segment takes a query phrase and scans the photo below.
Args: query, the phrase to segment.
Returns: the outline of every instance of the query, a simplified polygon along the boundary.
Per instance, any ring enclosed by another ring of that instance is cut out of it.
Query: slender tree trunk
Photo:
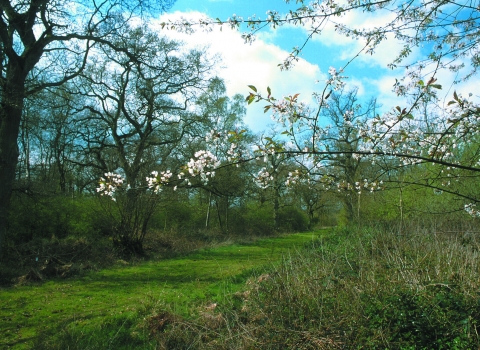
[[[348,223],[354,222],[353,221],[355,215],[354,212],[354,206],[353,204],[355,193],[356,192],[352,191],[350,192],[350,196],[345,195],[344,201],[346,212],[347,219]]]
[[[21,134],[24,151],[24,155],[25,159],[24,161],[25,169],[25,176],[28,184],[30,180],[30,146],[29,141],[30,143],[28,126],[25,120],[24,120],[21,126],[22,132],[22,136]],[[19,173],[19,181],[21,177]]]
[[[217,211],[217,215],[219,222],[220,228],[222,232],[226,232],[224,230],[224,227],[221,219],[220,208],[218,202],[218,197],[217,197],[215,202]]]
[[[229,198],[227,194],[226,198],[226,202],[225,206],[226,204],[225,213],[225,226],[226,232],[227,234],[229,230],[228,223],[228,216],[229,202]]]
[[[359,223],[360,221],[360,216],[361,200],[361,193],[358,193],[357,196],[358,196],[357,205],[357,219]]]
[[[280,223],[279,212],[280,204],[279,197],[280,199],[280,194],[279,185],[278,185],[276,176],[275,175],[274,186],[274,213],[273,217],[274,221],[274,228],[275,232],[279,230]]]
[[[206,218],[205,225],[205,229],[208,230],[209,226],[210,218],[211,206],[212,194],[213,193],[209,192],[208,204]]]
[[[7,79],[1,89],[0,102],[0,261],[3,257],[4,253],[4,244],[7,233],[8,226],[8,213],[10,206],[10,202],[15,176],[19,153],[17,141],[21,120],[24,101],[24,75],[20,68],[16,68],[10,65],[7,70]]]

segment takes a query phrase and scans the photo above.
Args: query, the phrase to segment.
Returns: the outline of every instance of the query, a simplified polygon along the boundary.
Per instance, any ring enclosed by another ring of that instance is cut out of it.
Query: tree
[[[263,161],[265,164],[257,174],[255,179],[256,185],[268,193],[267,198],[273,202],[273,227],[274,231],[278,231],[280,227],[280,219],[281,199],[286,190],[286,186],[289,176],[289,171],[293,170],[292,163],[293,159],[292,155],[285,152],[286,148],[285,142],[282,140],[276,139],[275,136],[264,136],[263,139],[264,144],[258,147],[257,154],[263,154]]]
[[[7,215],[18,157],[17,141],[21,124],[25,98],[49,86],[59,86],[75,77],[83,70],[92,47],[97,44],[103,44],[113,47],[112,35],[127,22],[131,15],[142,13],[147,9],[160,11],[170,7],[172,1],[150,2],[129,1],[115,2],[106,1],[99,4],[93,1],[62,2],[46,0],[33,0],[21,2],[2,0],[0,4],[0,156],[0,233],[0,255],[3,250],[3,241],[7,231]]]
[[[361,173],[362,156],[354,153],[361,149],[363,140],[359,132],[362,125],[375,116],[376,108],[376,103],[374,99],[371,100],[363,106],[359,102],[357,97],[358,89],[356,89],[346,92],[342,90],[338,92],[333,92],[325,104],[320,110],[320,115],[326,117],[330,124],[320,132],[321,138],[317,139],[316,149],[322,149],[335,151],[335,154],[324,156],[322,160],[316,159],[320,162],[325,162],[329,167],[333,168],[331,173],[337,182],[341,184],[342,194],[342,198],[348,221],[352,221],[355,216],[355,207],[357,207],[357,215],[360,209],[359,207],[361,190],[364,186],[363,182],[366,176],[361,177]]]
[[[231,98],[226,95],[226,86],[222,79],[216,77],[210,80],[207,90],[197,100],[198,113],[203,121],[205,140],[205,145],[195,145],[199,147],[206,147],[221,161],[228,162],[248,154],[248,144],[252,138],[250,132],[243,122],[243,118],[246,112],[245,107],[244,97],[237,94]],[[207,209],[205,224],[205,229],[209,228],[211,213],[212,202],[215,201],[219,225],[223,232],[228,231],[228,211],[231,201],[244,194],[244,190],[246,179],[241,168],[222,168],[217,171],[215,178],[203,189],[208,192]],[[224,213],[223,220],[221,212]]]
[[[77,127],[74,116],[78,105],[82,106],[83,102],[78,95],[74,96],[69,93],[68,83],[60,87],[48,88],[26,98],[19,141],[21,164],[18,165],[18,179],[26,186],[25,190],[31,191],[57,193],[73,195],[77,184],[82,181],[81,170],[76,167],[78,151],[81,146]]]
[[[164,163],[181,143],[184,137],[194,131],[197,125],[205,122],[187,109],[192,107],[198,95],[205,86],[212,63],[208,62],[201,51],[187,51],[178,43],[163,38],[143,27],[130,28],[126,25],[121,33],[117,32],[115,48],[103,47],[95,55],[95,64],[89,64],[79,77],[77,85],[77,93],[85,97],[86,105],[77,109],[82,116],[82,122],[89,126],[99,137],[92,139],[90,131],[84,134],[90,138],[83,141],[95,150],[100,150],[96,155],[97,167],[102,170],[102,174],[116,171],[122,174],[129,188],[125,193],[123,200],[117,202],[120,207],[120,223],[115,230],[115,240],[125,248],[135,253],[142,253],[142,242],[146,232],[148,220],[153,212],[155,202],[147,192],[146,179],[152,170],[165,171]],[[118,52],[119,47],[128,53]]]

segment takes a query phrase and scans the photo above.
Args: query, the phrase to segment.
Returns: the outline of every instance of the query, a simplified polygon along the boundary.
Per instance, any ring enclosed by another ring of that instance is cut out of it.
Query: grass
[[[226,245],[218,248],[199,251],[185,256],[159,261],[149,261],[130,265],[126,264],[113,268],[88,273],[81,277],[64,280],[52,280],[40,285],[31,285],[0,289],[0,332],[3,336],[0,340],[0,349],[61,348],[60,343],[70,338],[70,348],[136,348],[151,348],[151,342],[143,330],[135,331],[136,324],[152,309],[152,303],[158,306],[158,302],[168,306],[172,313],[186,318],[202,304],[219,302],[227,296],[241,289],[246,279],[257,269],[270,265],[279,260],[285,253],[310,241],[322,233],[314,233],[289,235],[278,238],[260,240],[254,243]],[[55,341],[59,338],[63,339],[59,344]]]
[[[234,244],[201,251],[189,255],[156,262],[152,261],[105,270],[67,281],[52,281],[41,285],[0,290],[2,327],[0,331],[10,337],[8,341],[14,348],[57,349],[343,349],[480,349],[480,263],[480,239],[476,230],[448,233],[403,226],[403,232],[365,227],[360,227],[286,236],[247,244]]]
[[[200,315],[195,319],[170,319],[167,327],[163,326],[166,318],[164,309],[153,310],[149,327],[155,331],[155,324],[162,323],[162,332],[155,332],[158,349],[184,348],[205,349],[474,349],[480,348],[480,302],[479,293],[480,267],[478,263],[480,242],[475,234],[443,234],[416,229],[404,234],[379,230],[358,228],[354,230],[338,231],[296,254],[283,259],[282,263],[247,282],[245,288],[214,310]],[[211,319],[217,319],[216,324],[212,324]]]

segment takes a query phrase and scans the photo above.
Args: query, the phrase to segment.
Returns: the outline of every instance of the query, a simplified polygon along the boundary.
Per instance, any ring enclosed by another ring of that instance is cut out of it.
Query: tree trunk
[[[229,230],[228,224],[229,226],[228,219],[229,202],[229,198],[227,194],[226,198],[225,211],[225,229],[227,234]]]
[[[353,222],[355,216],[354,211],[353,199],[356,192],[352,191],[350,193],[350,196],[345,195],[344,200],[345,207],[347,220],[349,224],[350,223]]]
[[[208,204],[206,218],[205,225],[205,229],[208,230],[209,226],[210,218],[211,206],[212,196],[212,192],[209,192]]]
[[[280,194],[279,185],[278,185],[276,176],[275,175],[274,186],[274,211],[273,216],[274,226],[274,230],[276,233],[279,229],[280,223],[279,211],[280,207],[280,203],[279,198],[280,200]]]
[[[10,199],[14,182],[19,153],[17,141],[21,120],[24,101],[24,75],[20,68],[15,68],[10,65],[7,70],[7,78],[4,85],[1,89],[0,102],[0,261],[3,257],[4,253],[4,243],[8,228],[8,213],[10,205]]]
[[[218,196],[215,201],[217,213],[218,220],[219,222],[220,228],[223,233],[225,232],[221,218],[220,209],[218,202]]]

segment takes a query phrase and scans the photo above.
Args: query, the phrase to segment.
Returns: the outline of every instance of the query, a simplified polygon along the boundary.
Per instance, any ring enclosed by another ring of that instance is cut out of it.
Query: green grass
[[[45,347],[55,349],[55,343],[51,343],[49,339],[72,337],[72,344],[76,344],[77,348],[88,348],[87,344],[96,344],[105,348],[118,348],[120,343],[125,348],[151,348],[147,335],[133,331],[141,315],[142,306],[149,302],[162,302],[178,315],[188,317],[197,306],[210,302],[218,302],[230,294],[242,288],[247,278],[256,270],[279,261],[286,253],[311,241],[324,232],[314,232],[261,240],[248,244],[234,244],[201,251],[181,257],[165,260],[144,262],[133,265],[126,265],[87,274],[84,277],[50,281],[40,285],[32,285],[0,289],[0,348],[25,349]],[[95,337],[103,337],[103,339],[88,340]]]
[[[361,227],[336,231],[305,247],[297,254],[285,257],[281,263],[248,280],[243,289],[214,309],[201,313],[195,319],[175,318],[165,312],[164,305],[151,309],[148,326],[156,342],[156,349],[331,349],[446,349],[480,349],[480,300],[479,296],[480,266],[480,237],[470,232],[440,233],[415,228],[403,233]]]

